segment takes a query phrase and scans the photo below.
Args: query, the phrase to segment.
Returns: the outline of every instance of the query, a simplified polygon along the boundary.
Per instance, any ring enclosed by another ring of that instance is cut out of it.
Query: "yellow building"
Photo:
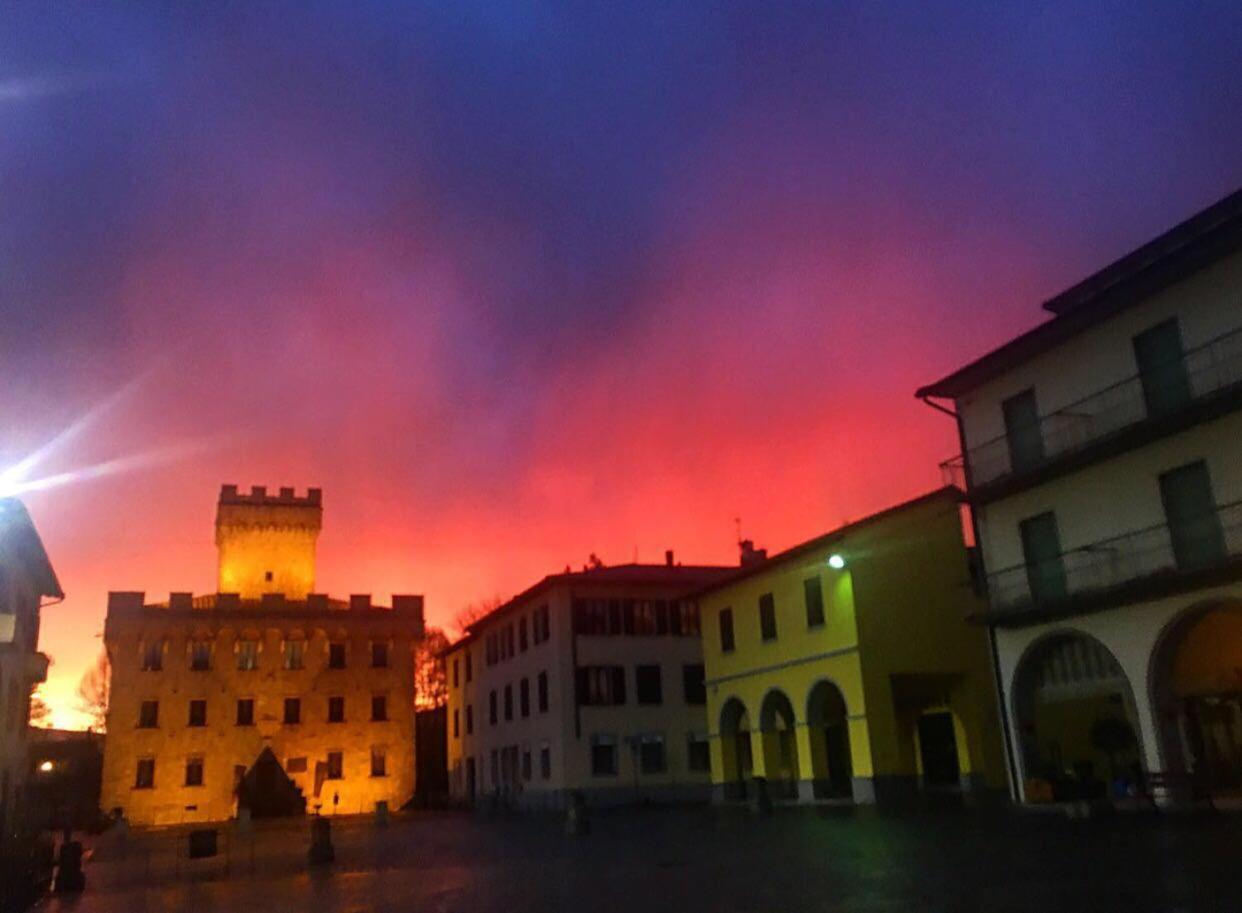
[[[423,633],[422,596],[393,596],[391,608],[373,605],[369,594],[338,600],[314,592],[314,546],[322,510],[319,489],[300,497],[287,487],[274,496],[257,486],[248,495],[224,485],[217,512],[220,592],[199,596],[174,592],[166,602],[146,603],[143,592],[111,592],[103,637],[112,671],[101,801],[104,810],[119,809],[132,824],[157,825],[228,819],[244,808],[256,816],[320,811],[325,814],[372,812],[381,801],[396,809],[414,794],[414,650]]]
[[[907,798],[922,790],[1003,789],[1005,775],[986,632],[966,620],[983,605],[975,594],[961,526],[958,491],[946,488],[859,521],[768,558],[759,553],[732,578],[700,594],[713,788],[717,801],[751,795],[761,777],[773,798],[880,800]]]

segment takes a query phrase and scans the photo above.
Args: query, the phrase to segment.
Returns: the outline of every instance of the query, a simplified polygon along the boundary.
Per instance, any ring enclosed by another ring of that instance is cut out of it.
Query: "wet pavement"
[[[185,859],[185,836],[172,834],[104,835],[87,867],[88,889],[77,898],[47,900],[40,908],[49,911],[168,911],[272,913],[300,911],[499,911],[663,911],[730,913],[734,911],[1056,911],[1141,911],[1242,910],[1242,817],[1235,815],[1125,815],[1082,821],[1046,814],[957,810],[891,815],[853,809],[783,809],[763,819],[740,809],[630,809],[593,816],[590,835],[570,838],[557,818],[524,816],[487,820],[462,813],[427,813],[379,827],[367,820],[335,823],[336,864],[309,872],[305,859],[309,831],[304,822],[256,827],[250,835],[225,833],[216,859]]]

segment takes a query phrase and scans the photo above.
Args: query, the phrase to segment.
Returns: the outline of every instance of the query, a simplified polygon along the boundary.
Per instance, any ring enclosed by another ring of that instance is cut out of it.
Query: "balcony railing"
[[[999,614],[1048,607],[1093,595],[1101,595],[1112,589],[1149,578],[1172,576],[1224,567],[1242,557],[1242,500],[1218,507],[1213,513],[1193,520],[1151,527],[1087,545],[1039,562],[1014,566],[988,575],[988,595],[992,611]]]
[[[1183,354],[1180,360],[1158,372],[1160,377],[1133,376],[1040,418],[1037,426],[1042,447],[1018,455],[1018,466],[1014,465],[1015,449],[1008,434],[990,440],[940,464],[946,483],[966,488],[965,463],[969,461],[971,487],[978,487],[1011,475],[1031,471],[1061,456],[1067,455],[1153,417],[1153,408],[1160,417],[1171,415],[1242,382],[1242,328],[1238,328]]]

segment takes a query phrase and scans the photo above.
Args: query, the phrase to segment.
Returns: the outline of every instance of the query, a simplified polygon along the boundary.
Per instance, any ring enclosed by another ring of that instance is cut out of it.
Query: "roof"
[[[1042,304],[1054,317],[941,379],[916,391],[916,397],[957,397],[1048,350],[1242,247],[1242,188],[1234,192]]]
[[[40,537],[24,505],[17,498],[2,498],[0,502],[0,560],[19,562],[33,582],[39,595],[62,599],[64,595]]]
[[[618,566],[603,566],[549,575],[467,626],[465,635],[439,652],[442,657],[478,638],[482,629],[502,615],[507,614],[537,595],[563,583],[577,583],[652,586],[684,585],[689,590],[700,588],[714,578],[721,579],[737,570],[732,566],[648,564],[632,563]]]
[[[964,492],[953,486],[945,486],[912,499],[887,508],[787,549],[764,560],[733,571],[728,577],[701,588],[692,595],[699,596],[733,585],[741,581],[766,572],[783,563],[826,548],[865,528],[898,515],[941,500],[958,503],[964,500]]]

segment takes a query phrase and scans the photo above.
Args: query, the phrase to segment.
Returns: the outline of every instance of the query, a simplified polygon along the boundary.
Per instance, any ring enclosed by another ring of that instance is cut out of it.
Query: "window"
[[[339,751],[330,751],[327,755],[327,760],[326,779],[331,780],[338,780],[343,779],[343,753]]]
[[[518,625],[518,647],[521,652],[525,652],[528,648],[528,622],[526,616],[522,616],[519,620]]]
[[[607,635],[610,631],[610,619],[609,601],[600,599],[575,599],[573,605],[573,617],[575,633],[582,635]],[[616,620],[620,620],[620,603],[614,600]],[[612,633],[621,633],[618,629]]]
[[[343,643],[329,643],[328,668],[333,669],[342,669],[346,668],[346,645]]]
[[[265,582],[272,582],[274,578],[273,571],[269,570],[265,572]]]
[[[529,782],[532,778],[532,760],[531,751],[528,745],[524,745],[521,758],[521,775],[523,780]]]
[[[455,688],[459,687],[459,660],[455,657],[452,662],[452,686]]]
[[[661,669],[658,664],[641,664],[636,667],[636,696],[638,704],[657,705],[662,703],[662,690]]]
[[[385,695],[374,695],[371,699],[371,721],[388,721],[387,708],[387,701]]]
[[[283,708],[283,723],[292,725],[300,723],[300,698],[285,698]]]
[[[468,683],[472,681],[472,656],[471,652],[467,651],[464,656],[465,674],[465,681]]]
[[[731,608],[724,608],[719,613],[719,618],[718,616],[720,644],[721,651],[726,653],[731,652],[735,649],[735,645],[733,623],[733,613]]]
[[[467,705],[465,709],[466,734],[469,735],[473,733],[474,726],[473,719],[473,709],[472,705]]]
[[[489,724],[496,725],[498,721],[498,710],[497,693],[494,689],[489,692]]]
[[[155,765],[155,760],[152,758],[144,758],[137,761],[135,783],[134,788],[139,789],[150,789],[154,787]]]
[[[510,622],[506,627],[505,632],[506,654],[506,658],[512,658],[515,654],[515,646],[514,625]]]
[[[138,723],[138,728],[154,728],[158,727],[158,718],[159,702],[156,700],[145,700],[141,702]]]
[[[285,642],[283,646],[283,668],[286,670],[298,670],[303,669],[304,642],[300,640],[291,640]]]
[[[380,747],[373,747],[371,750],[370,763],[370,777],[377,778],[386,777],[386,752],[384,748]]]
[[[460,734],[460,711],[456,707],[453,711],[453,720],[452,729],[454,738],[459,738]]]
[[[236,710],[236,725],[241,726],[250,726],[254,724],[254,699],[238,699]]]
[[[541,743],[540,752],[540,770],[542,779],[547,780],[551,778],[551,762],[550,745],[547,741]]]
[[[617,742],[615,736],[605,735],[594,735],[591,739],[591,767],[592,775],[599,776],[614,776],[618,773],[617,760]]]
[[[188,726],[193,727],[201,727],[206,726],[207,716],[207,704],[206,700],[191,700],[189,703]]]
[[[1174,560],[1180,570],[1199,570],[1224,563],[1228,554],[1226,543],[1207,465],[1203,460],[1162,473],[1159,478],[1160,491],[1168,525]]]
[[[162,671],[163,642],[147,642],[142,645],[141,666],[141,671]]]
[[[663,773],[666,769],[666,761],[665,742],[662,734],[645,734],[640,736],[638,748],[640,771],[644,774]]]
[[[292,757],[287,759],[285,767],[286,772],[290,774],[297,773],[305,773],[307,770],[307,759],[304,757]]]
[[[687,740],[687,765],[689,770],[699,772],[706,772],[710,770],[710,757],[709,742],[705,736],[689,732]]]
[[[387,668],[389,664],[389,654],[387,642],[371,643],[371,664],[372,668]]]
[[[821,580],[818,575],[804,580],[804,591],[807,623],[808,627],[818,627],[824,624],[825,619]]]
[[[626,703],[624,668],[619,666],[586,666],[577,669],[576,688],[578,704],[583,706],[606,705],[620,705]]]
[[[770,592],[759,597],[759,614],[761,637],[762,641],[771,641],[777,638],[774,598]]]
[[[539,673],[537,680],[538,709],[540,713],[544,713],[548,711],[549,705],[549,696],[548,677],[546,671]]]
[[[332,723],[343,723],[345,720],[345,700],[343,696],[333,696],[328,698],[328,711],[327,722]]]
[[[657,618],[656,606],[654,602],[647,600],[636,600],[625,605],[630,611],[627,620],[632,617],[632,621],[627,627],[627,633],[643,636],[655,635],[659,633]]]
[[[513,692],[511,683],[504,686],[504,719],[510,722],[513,718]]]
[[[258,642],[252,639],[240,640],[237,645],[237,669],[241,671],[252,671],[257,670]]]
[[[1031,597],[1036,602],[1049,602],[1064,598],[1067,593],[1067,585],[1055,515],[1051,511],[1021,521],[1019,528]]]
[[[1133,344],[1148,416],[1161,416],[1177,410],[1190,401],[1193,395],[1187,370],[1178,321],[1173,317],[1134,337]]]
[[[526,719],[530,714],[530,696],[529,681],[526,677],[520,680],[519,695],[519,707],[521,716]]]
[[[191,642],[190,654],[190,667],[191,671],[208,671],[211,667],[211,642],[202,640]]]
[[[188,787],[198,787],[203,785],[203,759],[200,757],[193,757],[186,760],[184,785]]]
[[[1023,471],[1041,463],[1046,458],[1039,413],[1034,390],[1028,389],[1003,401],[1002,412],[1010,464],[1013,471]]]
[[[550,623],[549,608],[546,604],[536,609],[533,618],[533,642],[537,644],[547,641],[550,637]]]
[[[500,782],[499,754],[497,750],[493,749],[490,753],[490,765],[491,781],[494,787],[499,786]]]
[[[689,601],[677,601],[669,603],[669,633],[679,636],[689,636],[698,637],[700,633],[699,613],[697,604]]]
[[[685,664],[683,668],[683,689],[685,703],[689,705],[706,705],[705,673],[704,664]]]

